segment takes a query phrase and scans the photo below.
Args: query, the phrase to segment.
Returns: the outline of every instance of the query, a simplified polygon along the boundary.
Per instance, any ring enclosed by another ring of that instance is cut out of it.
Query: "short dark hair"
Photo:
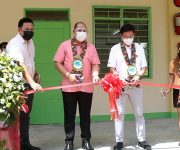
[[[122,35],[125,31],[126,32],[130,31],[135,32],[135,29],[133,25],[129,24],[126,24],[122,26],[120,30],[120,32]]]
[[[3,42],[1,43],[0,44],[0,48],[6,48],[6,47],[8,43],[7,42]]]
[[[31,18],[27,18],[23,17],[25,18],[21,18],[18,23],[18,27],[21,28],[22,27],[24,23],[32,23],[34,26],[33,21]]]
[[[85,23],[80,21],[81,22],[76,22],[74,26],[74,29],[76,29],[78,24],[84,24],[86,28],[87,28],[87,27]]]

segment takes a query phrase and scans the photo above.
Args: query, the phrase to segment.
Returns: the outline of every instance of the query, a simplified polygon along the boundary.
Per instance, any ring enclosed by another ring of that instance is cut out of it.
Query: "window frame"
[[[96,44],[95,37],[95,30],[96,32],[95,25],[95,20],[99,20],[108,19],[106,18],[108,17],[95,17],[95,10],[96,8],[100,8],[118,9],[120,10],[120,18],[114,18],[110,17],[109,20],[112,18],[113,21],[114,20],[119,20],[119,24],[122,25],[123,25],[123,22],[128,20],[129,21],[134,20],[139,21],[137,20],[143,21],[147,21],[148,23],[148,41],[147,40],[148,44],[148,58],[146,58],[148,63],[148,75],[145,75],[144,78],[148,78],[148,79],[152,78],[153,71],[152,66],[153,62],[152,61],[152,21],[151,16],[152,14],[151,7],[141,6],[111,6],[97,5],[93,5],[92,8],[92,24],[93,30],[92,28],[93,33],[92,38],[93,36],[93,43]],[[147,18],[123,18],[123,11],[126,9],[138,9],[147,10],[148,14],[147,13]]]

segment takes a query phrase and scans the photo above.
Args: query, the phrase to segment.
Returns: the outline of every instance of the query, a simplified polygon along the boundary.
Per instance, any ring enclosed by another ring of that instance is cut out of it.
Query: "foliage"
[[[5,124],[8,124],[16,120],[17,117],[20,110],[20,106],[24,103],[24,101],[22,97],[23,96],[22,93],[25,88],[24,86],[23,71],[23,67],[20,66],[18,62],[11,58],[5,55],[5,53],[0,53],[0,122],[5,122]]]

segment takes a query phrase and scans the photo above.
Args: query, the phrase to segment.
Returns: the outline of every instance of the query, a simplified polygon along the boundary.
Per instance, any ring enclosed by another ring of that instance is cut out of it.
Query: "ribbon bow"
[[[116,99],[118,99],[120,97],[122,88],[123,88],[123,84],[121,80],[120,80],[118,75],[116,74],[115,74],[110,73],[106,74],[102,80],[101,84],[105,92],[107,92],[109,95],[109,100],[110,108],[111,118],[112,120],[117,119],[119,119],[120,118],[117,107],[116,103]]]

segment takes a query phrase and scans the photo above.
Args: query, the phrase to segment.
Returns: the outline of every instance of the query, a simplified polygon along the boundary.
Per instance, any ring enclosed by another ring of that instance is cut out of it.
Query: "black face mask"
[[[25,41],[28,41],[33,37],[34,33],[33,31],[23,31],[23,36],[22,36]]]

